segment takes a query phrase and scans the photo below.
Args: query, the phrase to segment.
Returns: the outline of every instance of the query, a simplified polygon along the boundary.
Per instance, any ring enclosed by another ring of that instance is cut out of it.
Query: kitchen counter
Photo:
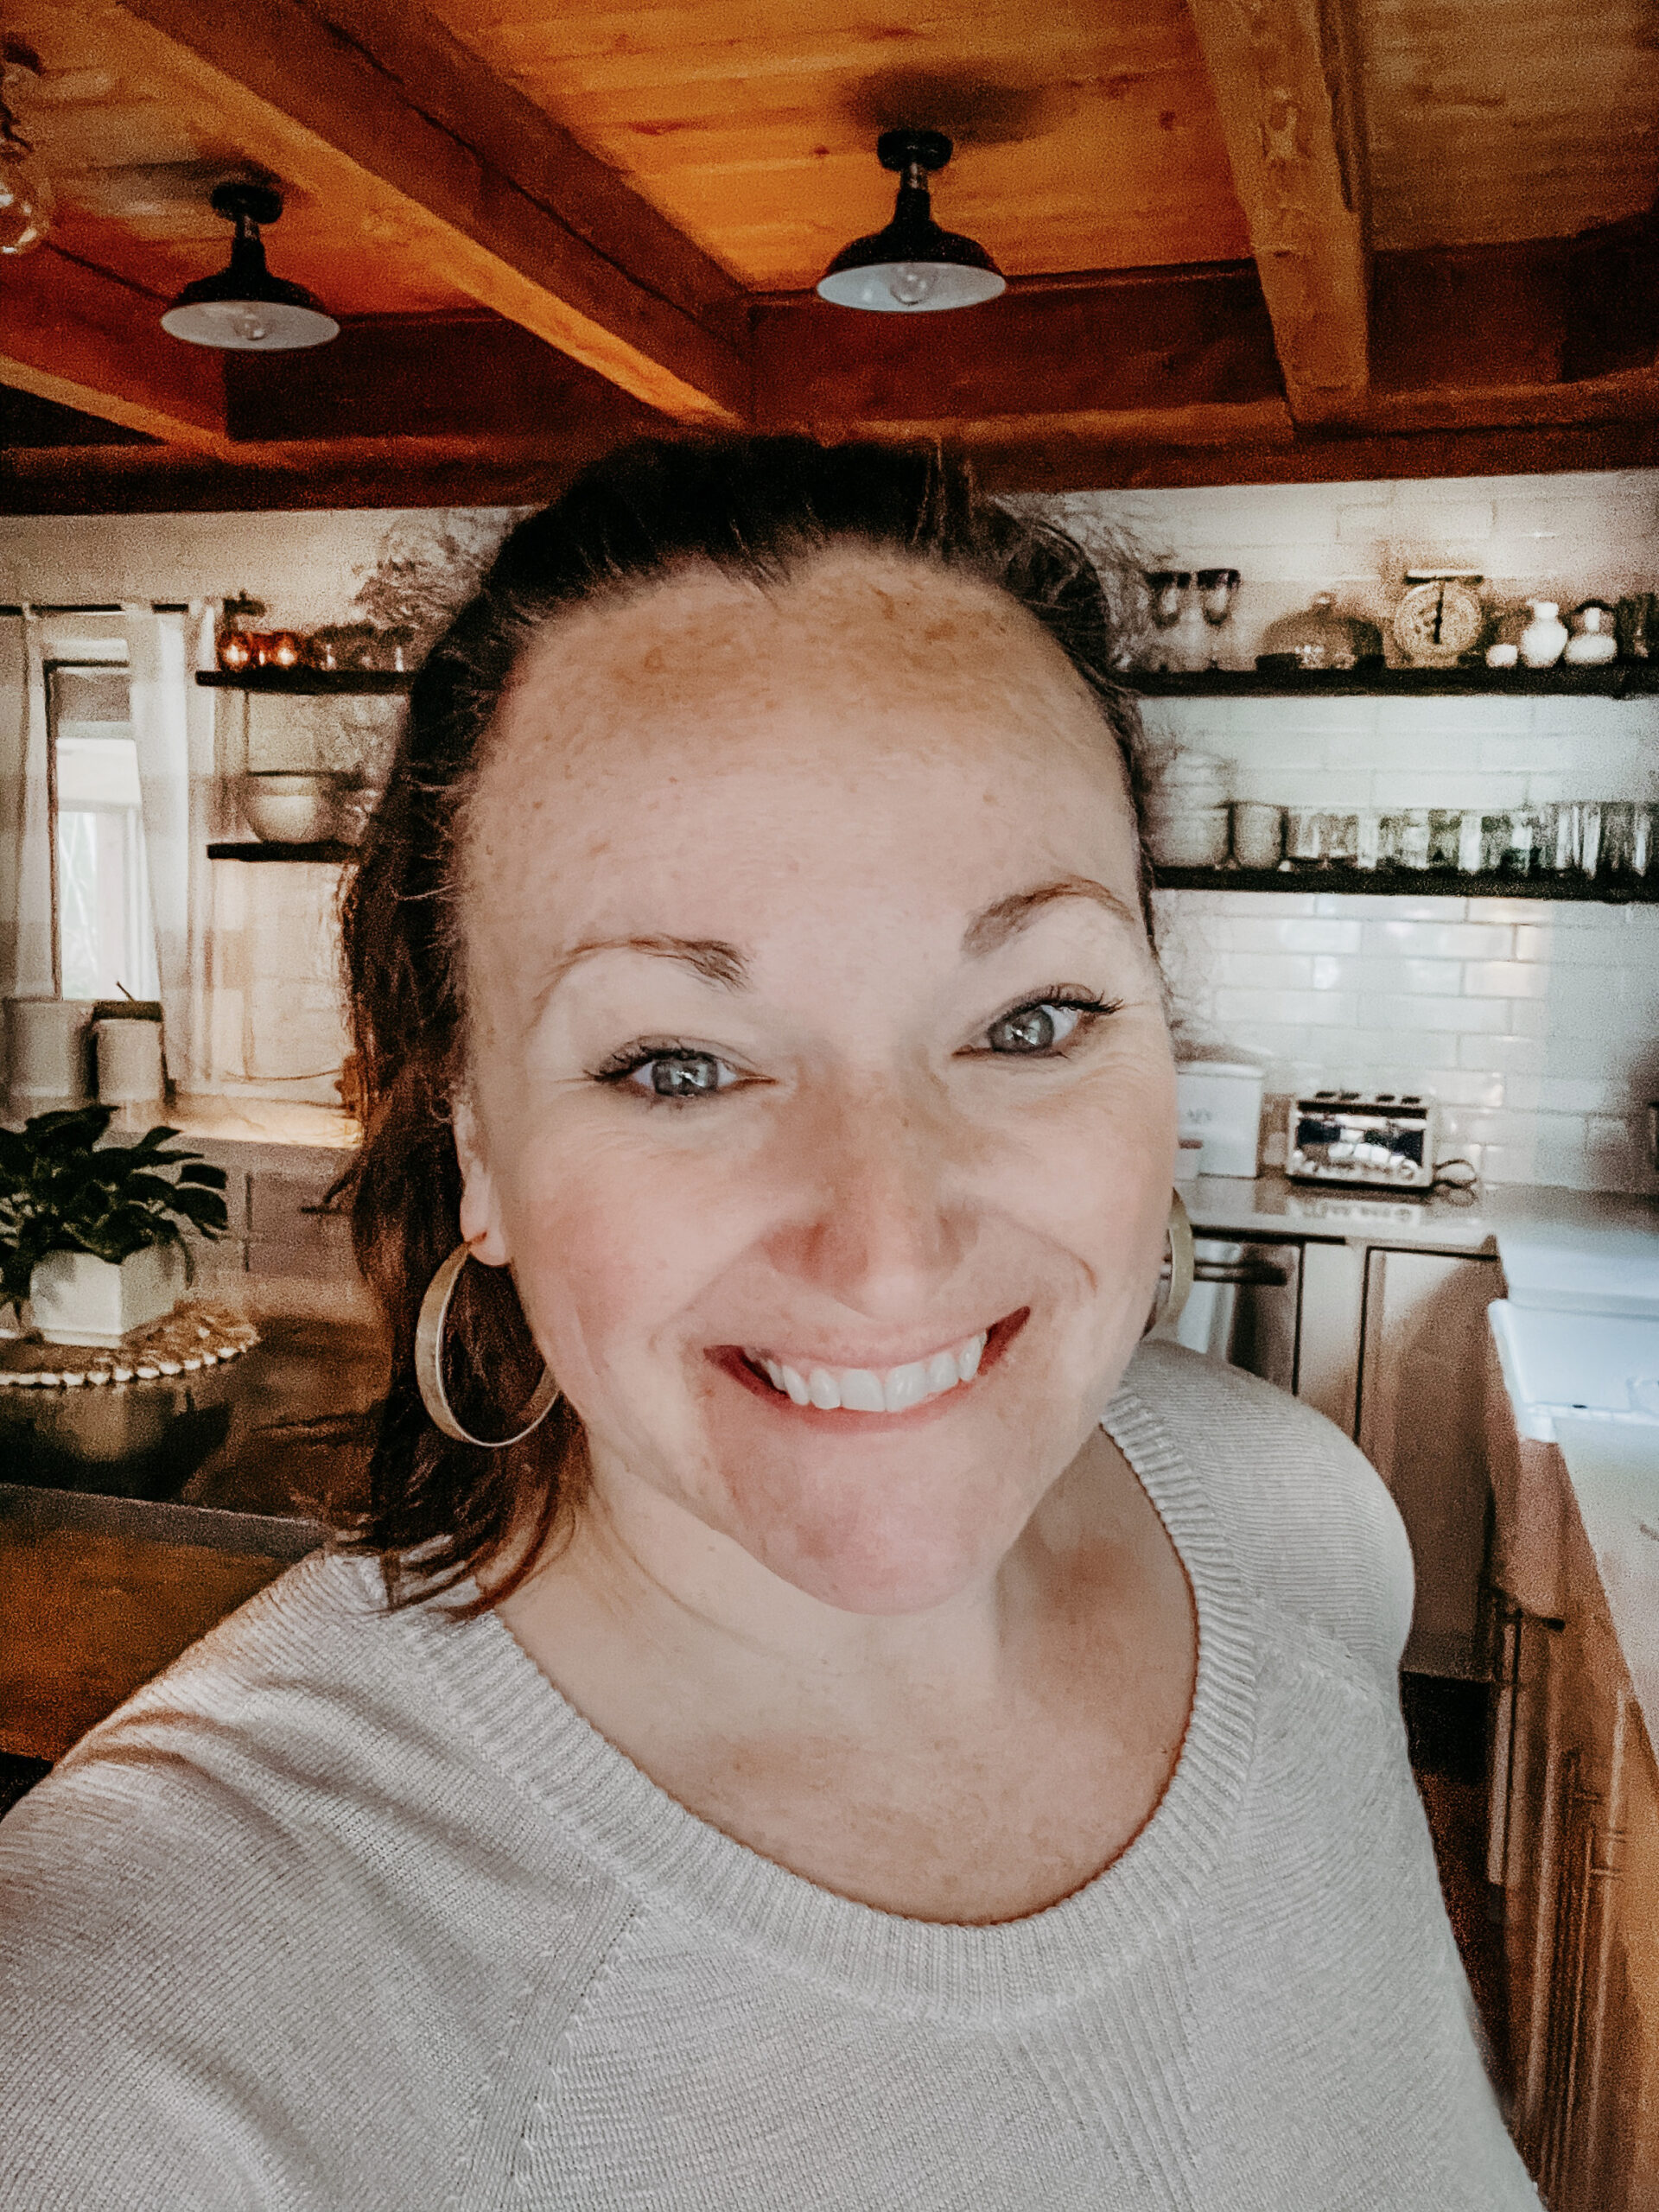
[[[1483,1191],[1471,1202],[1440,1194],[1416,1199],[1294,1184],[1271,1172],[1253,1179],[1202,1177],[1180,1187],[1195,1230],[1236,1236],[1294,1235],[1325,1241],[1492,1255],[1500,1254],[1504,1236],[1536,1232],[1590,1252],[1635,1233],[1659,1239],[1659,1198],[1584,1192],[1554,1186],[1505,1185]]]
[[[1556,1421],[1556,1444],[1565,1466],[1611,1624],[1640,1707],[1650,1749],[1659,1761],[1659,1424],[1641,1427],[1562,1417]]]

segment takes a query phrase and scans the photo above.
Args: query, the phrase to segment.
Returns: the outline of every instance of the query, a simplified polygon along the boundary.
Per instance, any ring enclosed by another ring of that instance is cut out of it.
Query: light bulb
[[[235,310],[230,319],[237,336],[248,345],[256,345],[269,336],[269,324],[264,316],[255,308],[250,305]]]
[[[913,308],[924,305],[935,289],[938,277],[938,269],[927,264],[901,263],[893,265],[887,275],[887,288],[893,300],[902,306]]]
[[[54,209],[54,192],[41,166],[25,143],[0,128],[0,254],[18,255],[32,250],[46,237]]]

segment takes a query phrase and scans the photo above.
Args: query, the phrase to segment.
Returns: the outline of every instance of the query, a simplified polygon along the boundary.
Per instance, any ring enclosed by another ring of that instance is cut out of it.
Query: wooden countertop
[[[232,1365],[121,1392],[7,1393],[0,1406],[0,1751],[50,1760],[220,1618],[324,1539],[328,1517],[361,1500],[372,1432],[372,1409],[385,1386],[385,1353],[378,1332],[359,1324],[267,1316],[259,1346]]]

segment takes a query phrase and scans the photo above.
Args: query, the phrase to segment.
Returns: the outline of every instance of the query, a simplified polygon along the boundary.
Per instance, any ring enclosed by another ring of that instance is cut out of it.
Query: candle
[[[99,1020],[94,1026],[99,1100],[108,1104],[151,1104],[162,1099],[164,1087],[161,1022],[147,1019],[118,1016]]]

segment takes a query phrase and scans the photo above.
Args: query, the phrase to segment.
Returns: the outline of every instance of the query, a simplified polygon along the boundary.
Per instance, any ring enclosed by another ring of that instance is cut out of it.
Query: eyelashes
[[[969,1047],[963,1058],[1052,1062],[1071,1058],[1121,1007],[1123,1001],[1104,999],[1070,987],[1057,987],[1021,1002],[998,1017],[982,1033],[989,1039],[1001,1033],[1005,1041]],[[638,1040],[590,1071],[594,1081],[639,1092],[652,1103],[691,1104],[741,1085],[741,1071],[706,1047],[684,1039],[659,1038]],[[1055,1014],[1073,1019],[1056,1022]]]

